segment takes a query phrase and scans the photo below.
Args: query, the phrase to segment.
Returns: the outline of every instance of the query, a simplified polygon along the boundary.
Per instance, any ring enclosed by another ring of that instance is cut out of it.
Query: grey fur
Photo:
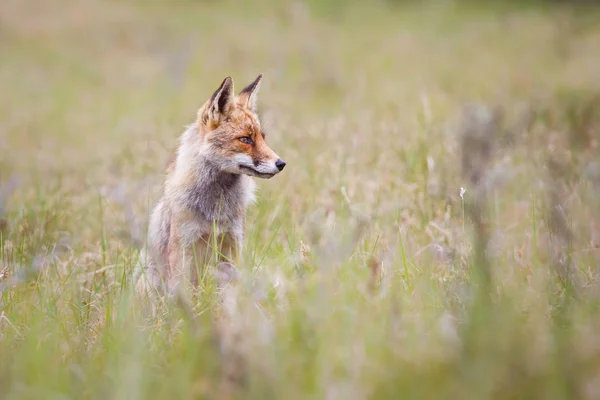
[[[254,199],[254,183],[249,176],[231,173],[223,171],[221,161],[209,148],[198,144],[199,134],[197,124],[192,124],[182,136],[174,173],[168,176],[163,196],[153,211],[149,223],[148,242],[141,254],[141,262],[135,278],[138,282],[138,288],[157,289],[166,280],[169,267],[168,262],[169,240],[180,240],[183,246],[191,246],[203,237],[212,233],[216,227],[218,234],[228,234],[234,238],[239,248],[243,240],[245,212],[247,207]],[[171,230],[174,217],[189,214],[193,216],[180,221],[177,230],[179,236],[173,239]],[[145,271],[146,279],[139,279]],[[191,182],[186,181],[193,178]]]
[[[148,242],[142,252],[138,278],[145,272],[146,279],[138,279],[138,289],[157,289],[163,279],[167,284],[167,292],[175,294],[183,278],[193,279],[196,260],[206,265],[216,263],[218,268],[239,257],[244,234],[246,208],[254,199],[255,183],[250,176],[268,179],[279,173],[284,168],[277,164],[281,158],[265,144],[260,135],[260,123],[255,113],[256,99],[262,74],[236,97],[232,79],[228,77],[206,103],[199,109],[197,122],[189,126],[182,136],[174,165],[168,169],[163,195],[153,211],[150,219]],[[251,154],[232,145],[233,141],[240,138],[242,133],[249,132],[259,135]],[[255,156],[263,160],[254,160]]]

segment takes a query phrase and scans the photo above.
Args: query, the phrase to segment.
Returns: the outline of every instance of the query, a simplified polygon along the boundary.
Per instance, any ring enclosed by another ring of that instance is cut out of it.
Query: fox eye
[[[238,138],[239,141],[245,144],[253,144],[253,140],[250,137],[246,136],[244,137],[242,137]]]

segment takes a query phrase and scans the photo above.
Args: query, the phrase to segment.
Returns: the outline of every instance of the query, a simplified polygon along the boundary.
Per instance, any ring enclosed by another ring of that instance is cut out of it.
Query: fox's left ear
[[[238,95],[238,102],[241,106],[254,112],[256,112],[257,100],[258,93],[260,88],[260,84],[264,74],[260,74],[255,80],[241,91]]]

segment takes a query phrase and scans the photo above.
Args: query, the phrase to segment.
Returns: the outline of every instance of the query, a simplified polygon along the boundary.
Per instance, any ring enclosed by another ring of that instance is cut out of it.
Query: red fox
[[[167,169],[163,195],[151,214],[149,225],[148,244],[142,252],[142,262],[146,275],[138,278],[138,289],[153,289],[174,294],[186,280],[194,284],[205,266],[220,264],[232,269],[232,263],[239,255],[244,236],[246,208],[254,201],[255,183],[251,177],[269,179],[283,170],[286,164],[267,144],[256,110],[257,95],[262,78],[262,74],[235,96],[233,80],[228,76],[198,111],[196,121],[182,134],[176,157]]]

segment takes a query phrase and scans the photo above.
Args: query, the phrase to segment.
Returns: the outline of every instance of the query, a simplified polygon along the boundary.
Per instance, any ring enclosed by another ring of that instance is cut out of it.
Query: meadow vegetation
[[[0,14],[0,399],[80,399],[229,398],[257,399],[600,398],[600,27],[595,7],[551,4],[499,5],[456,2],[330,1],[186,1],[2,0]],[[232,76],[238,89],[264,72],[259,105],[269,144],[288,163],[285,171],[269,181],[259,181],[258,202],[250,210],[239,281],[220,292],[207,274],[192,303],[167,303],[152,317],[132,295],[131,273],[144,240],[148,213],[160,195],[163,173],[184,127],[225,76]]]

